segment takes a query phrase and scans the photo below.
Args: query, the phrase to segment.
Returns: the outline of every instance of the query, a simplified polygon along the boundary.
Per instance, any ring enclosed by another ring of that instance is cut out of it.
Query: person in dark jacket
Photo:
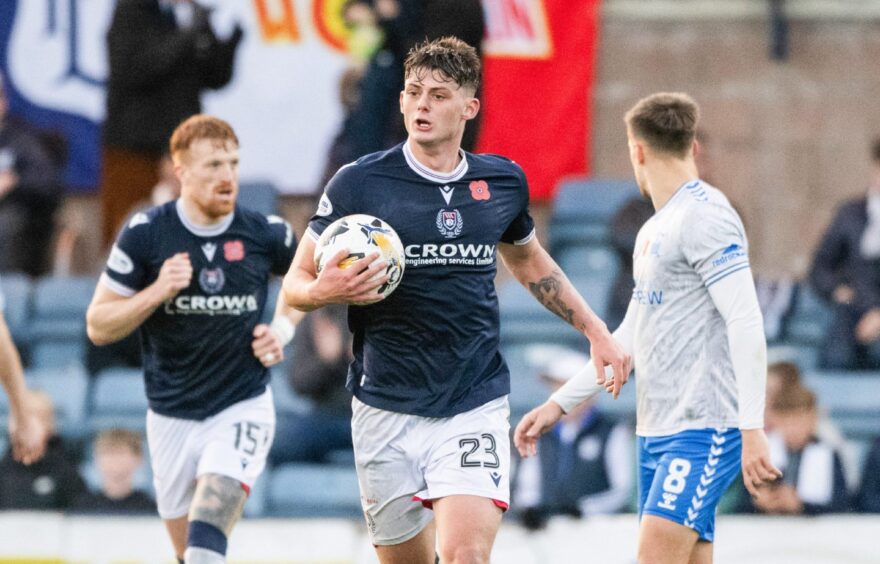
[[[310,401],[311,409],[306,413],[279,413],[274,443],[268,459],[274,464],[289,462],[324,462],[333,451],[352,451],[351,422],[351,393],[344,387],[351,358],[351,335],[347,327],[346,306],[332,305],[310,312],[300,323],[293,340],[294,352],[292,366],[289,373],[289,384],[296,393]]]
[[[43,391],[34,391],[31,395],[31,406],[42,425],[50,433],[44,456],[29,466],[14,460],[11,449],[6,452],[0,462],[0,509],[35,510],[66,510],[71,508],[75,500],[88,489],[78,472],[76,457],[67,446],[60,436],[56,435],[54,408],[50,397]]]
[[[201,93],[206,89],[220,89],[232,79],[235,51],[244,33],[238,25],[228,39],[220,40],[211,27],[208,9],[193,0],[118,0],[107,36],[109,63],[101,187],[104,243],[109,244],[113,240],[122,222],[136,203],[147,198],[159,178],[159,164],[175,127],[185,119],[201,112]]]
[[[869,448],[861,475],[861,482],[857,497],[856,505],[858,510],[865,513],[880,513],[880,436],[874,438],[873,442]]]
[[[532,530],[543,528],[548,518],[554,515],[581,517],[622,512],[631,500],[633,489],[634,434],[629,425],[603,413],[597,404],[597,398],[591,398],[563,417],[554,429],[541,437],[537,457],[522,459],[518,467],[513,484],[514,506],[524,527]],[[539,378],[554,391],[560,387],[590,360],[584,355],[573,351],[564,351],[556,355],[539,370]]]
[[[822,344],[819,360],[820,367],[831,369],[880,369],[880,138],[876,138],[871,149],[872,171],[871,182],[866,195],[843,203],[838,210],[835,218],[823,237],[814,258],[809,278],[816,291],[834,307],[834,319]]]
[[[43,134],[22,121],[9,116],[3,81],[0,76],[0,242],[0,272],[22,272],[32,276],[40,276],[49,270],[51,244],[55,225],[54,217],[63,197],[63,185],[61,174],[63,156],[57,161],[46,145]]]

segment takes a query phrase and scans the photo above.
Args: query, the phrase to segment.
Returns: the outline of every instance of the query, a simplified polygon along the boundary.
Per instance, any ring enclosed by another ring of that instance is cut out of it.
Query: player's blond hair
[[[225,121],[216,117],[205,114],[197,114],[186,119],[175,129],[170,139],[169,146],[170,153],[175,163],[179,163],[182,157],[196,140],[207,139],[223,142],[232,141],[236,146],[240,145],[238,139],[231,125]]]
[[[684,157],[690,149],[694,141],[700,114],[699,108],[695,100],[685,93],[659,92],[641,99],[625,114],[624,120],[633,135],[644,141],[654,150],[679,157]]]
[[[430,41],[426,41],[413,47],[409,52],[405,62],[404,77],[420,76],[424,73],[438,71],[447,78],[457,83],[460,87],[469,89],[475,92],[480,85],[481,63],[475,48],[458,38],[451,36]]]

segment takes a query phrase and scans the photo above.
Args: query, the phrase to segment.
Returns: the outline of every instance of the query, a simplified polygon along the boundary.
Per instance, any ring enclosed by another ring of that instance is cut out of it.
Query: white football
[[[405,258],[403,246],[395,230],[382,220],[368,214],[354,214],[340,218],[329,225],[323,232],[315,248],[314,259],[317,273],[321,273],[326,261],[342,249],[348,249],[348,256],[339,263],[340,268],[347,268],[355,261],[377,251],[380,258],[388,263],[387,268],[381,274],[390,274],[389,280],[377,289],[377,293],[386,297],[394,291],[401,281],[405,267]]]

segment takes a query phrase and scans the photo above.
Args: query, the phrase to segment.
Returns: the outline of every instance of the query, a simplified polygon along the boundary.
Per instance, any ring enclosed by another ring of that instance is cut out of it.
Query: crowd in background
[[[243,32],[237,27],[226,40],[216,37],[205,10],[193,2],[135,2],[119,0],[107,38],[110,59],[101,192],[104,243],[112,241],[121,224],[138,208],[174,199],[180,193],[165,149],[169,133],[182,119],[200,111],[200,97],[206,89],[223,87],[232,77],[234,56]],[[350,29],[350,63],[338,87],[345,118],[327,156],[324,179],[358,156],[394,145],[406,138],[397,108],[404,56],[417,41],[454,34],[477,46],[485,32],[479,0],[348,0],[343,10]],[[780,363],[769,366],[766,420],[775,463],[784,471],[784,480],[757,500],[740,491],[726,504],[727,510],[773,514],[812,514],[855,511],[880,512],[880,437],[875,438],[855,462],[845,451],[846,438],[823,410],[822,400],[803,383],[797,363]],[[842,204],[817,249],[807,280],[787,286],[761,284],[768,336],[779,334],[799,292],[814,291],[833,309],[832,323],[818,353],[817,368],[865,371],[864,378],[880,378],[880,338],[880,138],[869,148],[872,170],[864,196]],[[630,421],[603,413],[599,406],[587,402],[542,439],[540,457],[519,466],[514,485],[514,510],[528,528],[540,528],[551,515],[583,516],[632,510],[634,501],[632,466],[633,437]],[[154,501],[134,484],[143,461],[142,438],[130,429],[107,429],[96,434],[91,444],[69,444],[54,431],[45,458],[30,467],[14,462],[8,452],[0,462],[0,508],[58,509],[79,512],[155,512]],[[0,81],[0,242],[0,273],[23,273],[33,278],[51,275],[53,261],[64,260],[66,235],[54,222],[65,196],[61,173],[65,159],[65,139],[22,122],[8,113]],[[284,367],[291,392],[308,401],[309,410],[279,417],[271,464],[344,460],[350,449],[350,396],[343,386],[352,345],[342,307],[309,314],[295,335],[293,361]],[[639,228],[654,212],[649,202],[634,198],[610,218],[612,249],[622,264],[609,300],[608,325],[613,327],[621,320],[632,291],[632,246]],[[138,366],[140,345],[135,335],[110,348],[89,346],[82,361],[94,376],[113,365]],[[531,371],[552,391],[587,360],[575,351],[536,362]],[[47,428],[55,430],[53,407],[47,394],[36,394]],[[480,124],[475,119],[467,128],[463,148],[473,151]],[[708,182],[724,187],[724,180],[710,176],[709,163],[700,163]]]

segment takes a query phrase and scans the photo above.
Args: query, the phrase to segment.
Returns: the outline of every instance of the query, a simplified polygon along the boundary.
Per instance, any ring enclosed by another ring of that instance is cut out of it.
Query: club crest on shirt
[[[208,294],[215,294],[222,290],[225,283],[225,276],[223,270],[220,268],[216,268],[212,269],[201,269],[199,276],[199,283],[203,291]]]
[[[436,219],[436,225],[439,231],[444,237],[449,238],[457,237],[461,233],[463,226],[463,220],[461,214],[458,209],[449,210],[441,209],[438,213]]]

